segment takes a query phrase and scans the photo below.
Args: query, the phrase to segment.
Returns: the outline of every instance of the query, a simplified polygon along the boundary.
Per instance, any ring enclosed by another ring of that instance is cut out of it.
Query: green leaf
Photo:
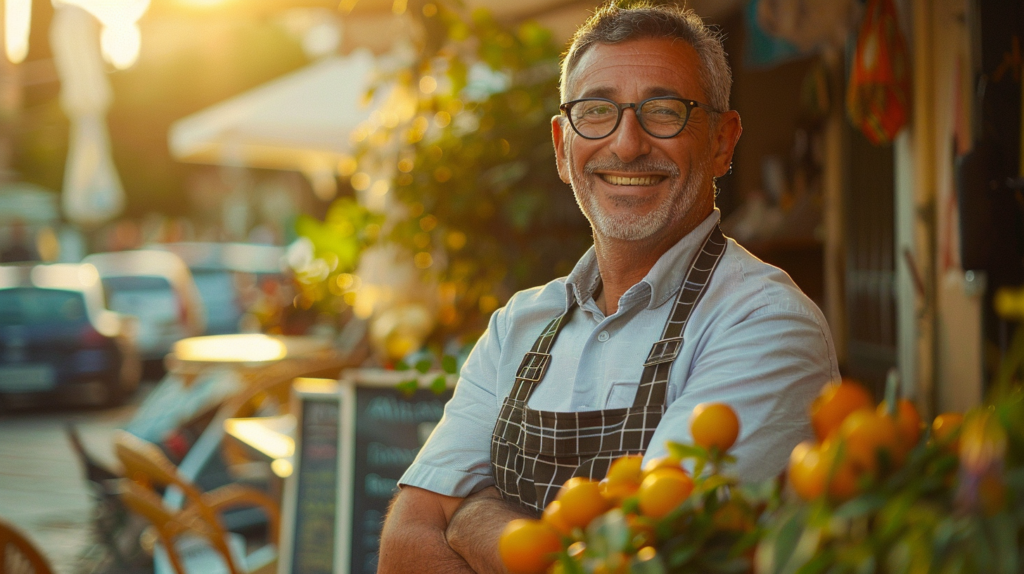
[[[790,561],[804,532],[805,513],[798,511],[793,513],[783,523],[777,532],[772,548],[771,572],[783,572]]]
[[[580,562],[570,556],[565,552],[561,552],[558,561],[563,567],[563,574],[585,574],[585,570]]]
[[[880,509],[886,504],[887,500],[886,496],[881,493],[867,493],[853,499],[837,508],[833,514],[834,517],[840,519],[851,519],[866,516]]]
[[[403,360],[398,360],[394,365],[394,370],[399,371],[406,371],[410,369],[410,366]]]
[[[713,474],[704,479],[701,484],[701,488],[706,491],[710,492],[722,487],[732,486],[737,483],[734,479],[718,474]]]
[[[700,446],[673,442],[667,442],[667,449],[670,455],[681,460],[692,458],[706,460],[708,457],[708,452]]]
[[[629,572],[632,574],[665,574],[666,570],[660,556],[655,555],[647,559],[642,559],[638,556],[634,556],[629,563]]]
[[[396,387],[399,391],[408,396],[410,396],[416,392],[418,386],[416,379],[408,379],[410,380],[403,381],[397,384]]]
[[[455,357],[450,355],[445,355],[442,359],[441,365],[444,372],[451,375],[457,374],[457,361]]]
[[[439,395],[445,392],[447,388],[447,378],[442,375],[433,379],[430,385],[430,390],[436,394]]]
[[[630,542],[631,536],[629,527],[621,510],[613,509],[594,519],[594,520],[587,528],[588,549],[592,549],[600,556],[607,556],[613,553],[625,552]]]

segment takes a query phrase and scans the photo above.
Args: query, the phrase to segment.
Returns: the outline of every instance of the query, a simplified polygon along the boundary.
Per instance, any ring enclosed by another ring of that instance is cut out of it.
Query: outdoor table
[[[292,474],[295,445],[296,418],[291,414],[273,416],[229,418],[224,421],[224,429],[227,436],[262,456],[270,462],[272,471],[280,478],[286,478]]]
[[[194,337],[178,340],[165,360],[168,370],[193,378],[201,371],[212,366],[221,365],[231,366],[244,374],[253,372],[274,363],[286,360],[314,360],[320,358],[329,361],[337,356],[330,339],[307,336],[282,336],[253,333]]]

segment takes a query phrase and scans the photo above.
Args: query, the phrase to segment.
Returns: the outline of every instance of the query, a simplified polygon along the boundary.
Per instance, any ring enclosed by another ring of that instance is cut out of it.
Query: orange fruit
[[[959,450],[959,431],[964,421],[964,416],[960,413],[952,412],[938,415],[933,421],[932,428],[933,438],[937,443],[945,445],[953,451]]]
[[[815,398],[810,407],[811,422],[818,440],[823,441],[830,437],[840,426],[847,416],[857,410],[864,408],[870,408],[874,405],[870,395],[864,387],[848,379],[843,379],[841,383],[837,385],[831,384],[826,386],[819,395]]]
[[[561,501],[555,500],[548,504],[542,515],[542,521],[564,536],[571,536],[573,529],[571,525],[567,523],[562,515],[561,508]]]
[[[872,474],[879,470],[879,461],[881,456],[888,456],[889,464],[895,466],[902,464],[903,454],[899,432],[896,422],[888,415],[880,414],[873,410],[862,409],[852,413],[843,421],[838,434],[845,443],[847,460],[858,469]]]
[[[895,415],[895,420],[898,429],[900,440],[900,445],[904,454],[909,452],[917,443],[920,437],[921,431],[921,418],[916,408],[912,402],[906,399],[899,399],[897,402],[897,409]],[[877,408],[878,414],[887,414],[887,404],[884,400]]]
[[[572,528],[576,527],[584,528],[595,518],[611,508],[611,503],[603,496],[598,482],[581,477],[575,477],[568,480],[561,488],[556,498],[560,505],[559,513],[565,524]]]
[[[812,441],[804,441],[796,446],[791,453],[788,474],[788,480],[795,493],[806,502],[819,498],[825,491],[826,482],[828,478],[828,469],[821,454],[820,445]]]
[[[840,440],[830,440],[821,445],[820,450],[823,464],[827,474],[827,493],[830,499],[836,502],[840,502],[848,500],[859,494],[860,488],[858,483],[859,475],[856,468],[845,454],[845,447]]]
[[[728,405],[721,403],[703,403],[698,405],[693,409],[690,420],[690,429],[694,443],[709,450],[716,449],[721,453],[726,452],[735,442],[739,434],[739,420],[734,410]]]
[[[681,459],[675,457],[671,455],[667,455],[665,456],[649,460],[645,466],[644,464],[642,474],[644,477],[651,472],[660,468],[664,468],[681,469]]]
[[[618,501],[628,497],[636,492],[642,480],[642,455],[627,455],[619,458],[612,462],[606,477],[601,483],[604,488],[603,492],[606,497],[614,501]]]
[[[502,532],[499,541],[499,554],[507,569],[513,574],[543,574],[556,558],[555,554],[562,550],[560,535],[541,520],[517,519],[508,523]]]
[[[657,468],[646,475],[638,491],[639,508],[644,515],[655,518],[662,518],[681,504],[688,498],[694,487],[694,483],[687,473],[681,469],[667,468]]]

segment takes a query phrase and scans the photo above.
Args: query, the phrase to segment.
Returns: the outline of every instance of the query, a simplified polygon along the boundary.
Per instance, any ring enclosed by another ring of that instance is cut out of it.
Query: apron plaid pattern
[[[688,271],[660,340],[654,344],[647,358],[632,407],[579,412],[553,412],[530,409],[526,405],[536,386],[540,383],[551,360],[550,351],[560,330],[576,306],[574,300],[565,312],[547,325],[519,366],[513,388],[504,401],[492,435],[491,460],[496,486],[505,498],[540,512],[554,499],[564,482],[576,476],[597,480],[604,478],[612,461],[622,455],[644,453],[665,410],[666,390],[672,363],[682,347],[684,329],[693,309],[700,300],[727,244],[724,236],[717,225],[710,233]]]

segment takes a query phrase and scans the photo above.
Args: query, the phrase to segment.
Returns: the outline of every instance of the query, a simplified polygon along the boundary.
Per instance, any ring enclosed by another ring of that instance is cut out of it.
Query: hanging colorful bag
[[[910,61],[892,0],[869,0],[858,35],[846,97],[847,111],[850,120],[875,146],[890,142],[908,121],[910,113],[911,95]]]

